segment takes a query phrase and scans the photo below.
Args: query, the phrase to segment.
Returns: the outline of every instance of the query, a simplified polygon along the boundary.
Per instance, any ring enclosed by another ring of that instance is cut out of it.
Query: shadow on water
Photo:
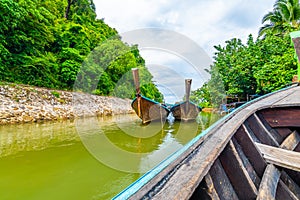
[[[177,122],[166,123],[162,125],[158,123],[153,123],[146,126],[142,126],[139,119],[134,115],[117,116],[102,118],[90,118],[73,121],[51,122],[36,124],[24,124],[0,126],[0,199],[28,199],[32,200],[39,199],[109,199],[140,177],[143,173],[156,165],[171,154],[179,149],[220,117],[207,114],[202,112],[196,122],[183,123]],[[83,140],[83,136],[92,142],[94,150],[106,155],[109,161],[118,163],[117,168],[93,155]],[[135,158],[125,157],[121,154],[115,153],[116,150],[135,155]],[[129,173],[121,167],[127,165],[135,170]],[[95,132],[80,133],[81,130],[92,130]],[[109,142],[110,146],[104,143],[104,139]],[[84,129],[78,128],[78,124],[82,125]],[[133,162],[129,165],[131,158]],[[112,145],[114,149],[109,149]]]

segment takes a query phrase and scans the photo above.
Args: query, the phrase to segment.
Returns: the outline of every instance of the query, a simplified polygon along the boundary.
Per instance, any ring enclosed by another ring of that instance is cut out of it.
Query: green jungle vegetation
[[[223,99],[227,96],[234,95],[238,96],[242,100],[247,99],[247,95],[260,94],[265,94],[279,89],[291,82],[293,75],[297,75],[297,62],[294,49],[289,33],[293,31],[299,30],[300,20],[300,6],[298,0],[276,0],[273,7],[273,10],[265,15],[262,20],[262,26],[259,30],[258,38],[255,40],[251,34],[248,37],[246,44],[242,43],[241,39],[234,38],[225,42],[225,46],[218,45],[214,47],[216,51],[214,55],[214,61],[208,70],[211,75],[211,80],[206,83],[200,88],[192,92],[191,99],[203,107],[218,107]]]
[[[112,95],[122,97],[132,98],[134,95],[133,81],[131,81],[131,68],[139,68],[141,80],[141,90],[144,95],[157,101],[162,101],[163,97],[151,80],[152,76],[146,68],[144,59],[140,56],[139,51],[136,45],[130,46],[122,42],[118,32],[114,29],[105,24],[103,19],[96,19],[95,5],[92,0],[0,0],[0,81],[21,84],[25,84],[55,89],[70,90],[79,90],[85,92],[92,92],[99,95]]]
[[[55,89],[76,90],[102,95],[111,95],[131,99],[134,95],[134,88],[131,79],[131,68],[140,68],[141,92],[149,98],[159,101],[163,101],[163,96],[152,82],[152,76],[145,66],[145,61],[140,55],[137,45],[130,46],[122,42],[116,30],[105,24],[104,20],[96,18],[95,6],[92,0],[0,0],[0,81],[31,85]],[[283,87],[292,80],[293,75],[297,74],[297,62],[289,34],[291,31],[299,30],[300,8],[298,0],[276,0],[272,11],[266,14],[262,20],[262,26],[259,30],[259,37],[256,39],[250,34],[245,45],[240,39],[234,38],[225,42],[225,46],[215,45],[214,62],[208,70],[212,78],[200,88],[192,92],[191,99],[203,107],[215,107],[219,105],[224,97],[230,95],[235,95],[242,99],[246,99],[247,95],[264,94],[271,92]]]

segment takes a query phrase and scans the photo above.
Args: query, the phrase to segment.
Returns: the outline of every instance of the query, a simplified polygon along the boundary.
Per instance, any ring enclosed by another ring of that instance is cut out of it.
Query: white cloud
[[[186,35],[200,44],[198,45],[209,46],[213,46],[233,37],[238,37],[244,39],[251,33],[256,35],[263,16],[268,10],[272,9],[274,0],[233,0],[229,1],[221,0],[188,0],[184,1],[174,0],[109,0],[95,0],[96,10],[99,18],[104,18],[109,25],[117,29],[120,33],[142,28],[156,27],[169,29]]]
[[[246,42],[248,35],[252,33],[255,38],[260,26],[262,17],[272,9],[275,0],[232,0],[228,1],[222,0],[188,0],[184,1],[178,0],[100,0],[94,0],[97,12],[99,18],[105,18],[105,22],[112,27],[116,28],[119,33],[127,33],[134,30],[145,28],[161,28],[177,32],[184,35],[189,38],[201,47],[212,57],[214,52],[213,45],[224,45],[224,42],[233,38],[239,38]],[[171,57],[166,56],[162,57],[162,54],[157,53],[156,57],[146,56],[146,63],[167,66],[172,65],[175,70],[183,62],[174,63]],[[153,77],[157,80],[165,78],[157,74]],[[180,45],[183,48],[189,48],[189,46]],[[176,73],[183,74],[180,70]],[[207,64],[206,68],[210,67]]]

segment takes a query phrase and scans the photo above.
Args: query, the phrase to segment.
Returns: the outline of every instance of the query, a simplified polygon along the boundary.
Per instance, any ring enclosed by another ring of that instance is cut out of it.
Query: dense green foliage
[[[279,89],[291,82],[293,75],[297,75],[297,61],[294,57],[295,53],[289,35],[281,36],[276,36],[268,33],[263,40],[258,40],[254,43],[252,36],[249,36],[247,44],[242,44],[241,40],[237,39],[234,39],[227,41],[225,47],[216,46],[215,60],[210,70],[211,76],[211,80],[201,88],[192,92],[191,98],[196,100],[200,105],[205,107],[212,106],[218,106],[226,96],[237,95],[241,100],[246,100],[248,95],[259,94],[265,94]]]
[[[101,20],[96,18],[95,6],[92,0],[0,0],[0,81],[20,83],[51,88],[64,89],[72,89],[79,73],[82,81],[86,81],[83,88],[77,87],[77,89],[89,92],[88,89],[92,89],[96,94],[107,95],[119,95],[123,97],[132,97],[134,93],[133,87],[124,87],[125,81],[128,86],[133,84],[129,74],[127,78],[122,84],[118,84],[120,78],[130,71],[131,68],[136,67],[141,68],[140,73],[145,82],[142,86],[144,95],[155,100],[161,101],[163,97],[151,81],[152,77],[148,70],[145,67],[144,61],[140,56],[137,47],[125,45],[120,39],[116,30],[110,27]],[[89,58],[96,58],[92,63]],[[91,70],[85,73],[86,69]]]
[[[219,45],[214,47],[216,50],[213,64],[208,71],[211,73],[211,80],[202,87],[191,93],[191,98],[204,107],[218,107],[220,103],[224,103],[225,97],[233,95],[237,96],[242,100],[247,100],[249,95],[258,94],[265,94],[279,89],[291,82],[293,75],[297,75],[297,61],[295,58],[295,52],[288,32],[299,30],[300,8],[298,0],[277,0],[274,5],[274,11],[264,16],[263,23],[267,22],[271,22],[260,29],[259,33],[265,37],[259,38],[255,41],[250,34],[246,44],[243,44],[241,40],[236,38],[226,41],[224,46]]]

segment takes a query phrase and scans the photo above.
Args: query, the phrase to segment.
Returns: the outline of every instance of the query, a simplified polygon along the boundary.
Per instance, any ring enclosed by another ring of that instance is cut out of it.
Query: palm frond
[[[262,24],[266,22],[267,21],[271,21],[272,16],[273,18],[274,12],[270,12],[268,13],[267,14],[263,16],[262,23]]]
[[[274,34],[279,35],[285,34],[291,30],[296,28],[300,26],[300,9],[299,0],[276,0],[273,6],[273,11],[270,12],[265,15],[262,20],[262,24],[269,22],[269,23],[260,28],[259,33],[259,37],[263,35],[267,32],[270,31]]]
[[[279,2],[277,5],[277,10],[281,13],[282,17],[285,22],[290,22],[292,19],[292,14],[293,16],[292,9],[292,5],[291,7],[290,3],[286,2]]]
[[[274,26],[274,24],[266,24],[260,28],[258,33],[258,37],[260,37],[264,35],[265,33],[266,35],[266,32],[270,31],[270,29],[271,31]]]
[[[299,21],[300,19],[300,5],[299,7],[294,9],[293,14],[294,12],[294,20]]]

